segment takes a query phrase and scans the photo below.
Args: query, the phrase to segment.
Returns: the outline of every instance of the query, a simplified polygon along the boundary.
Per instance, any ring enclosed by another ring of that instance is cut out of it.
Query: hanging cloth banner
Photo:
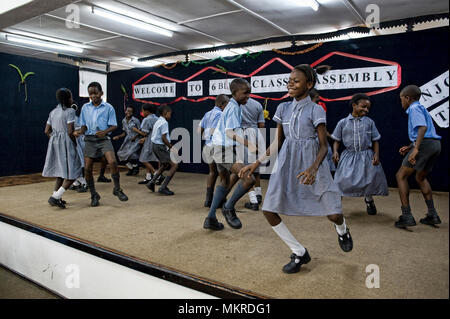
[[[229,85],[234,77],[248,78],[252,88],[251,97],[258,99],[265,99],[277,101],[287,98],[288,94],[278,97],[270,97],[257,95],[262,93],[287,92],[287,84],[290,73],[275,74],[258,76],[257,74],[275,62],[279,62],[290,71],[295,68],[279,57],[274,57],[249,74],[243,74],[237,73],[213,66],[205,67],[183,80],[169,77],[156,72],[150,72],[133,83],[133,100],[140,102],[161,105],[161,102],[145,100],[143,98],[160,98],[175,97],[177,91],[187,92],[187,96],[203,96],[203,87],[209,87],[208,96],[197,99],[191,99],[183,95],[167,103],[171,104],[183,100],[198,102],[208,99],[214,99],[219,94],[230,94]],[[337,51],[334,51],[310,64],[315,67],[334,55],[381,64],[384,66],[331,70],[324,74],[318,76],[316,87],[319,90],[335,90],[369,88],[380,88],[366,93],[367,95],[374,95],[397,89],[401,83],[401,66],[396,62],[360,56]],[[209,70],[227,75],[226,79],[213,79],[201,80],[196,78]],[[146,84],[141,84],[142,81],[152,77],[156,77],[170,82]],[[349,100],[351,95],[330,99],[322,94],[321,99],[326,102],[335,101]],[[187,85],[187,88],[178,89],[177,85]]]

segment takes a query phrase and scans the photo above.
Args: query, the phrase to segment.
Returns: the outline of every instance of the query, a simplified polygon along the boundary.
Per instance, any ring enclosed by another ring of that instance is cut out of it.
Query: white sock
[[[262,192],[261,187],[254,187],[254,192],[255,190],[256,195],[261,195],[262,197]]]
[[[80,177],[76,180],[83,185],[86,185],[87,183],[84,177]]]
[[[127,162],[126,165],[130,170],[133,168],[132,164],[129,162]]]
[[[278,225],[274,226],[272,226],[273,229],[280,238],[286,243],[293,253],[297,255],[298,256],[302,256],[305,254],[306,250],[295,238],[290,232],[285,224],[284,224],[282,220]]]
[[[343,223],[340,225],[335,224],[336,230],[338,234],[342,236],[343,235],[346,233],[347,227],[345,221],[345,217],[343,220]]]
[[[62,186],[57,190],[59,191],[53,192],[55,193],[51,196],[54,197],[56,199],[61,199],[61,198],[65,191],[65,190]]]
[[[151,180],[152,178],[152,174],[151,173],[147,173],[146,176],[146,180]]]
[[[133,169],[134,168],[138,166],[138,164],[132,164]]]
[[[258,204],[258,202],[255,191],[250,191],[249,194],[250,202],[253,204]]]
[[[81,184],[78,178],[72,185],[75,186],[79,186]]]
[[[365,201],[368,202],[373,201],[373,199],[371,195],[367,196],[365,196]]]

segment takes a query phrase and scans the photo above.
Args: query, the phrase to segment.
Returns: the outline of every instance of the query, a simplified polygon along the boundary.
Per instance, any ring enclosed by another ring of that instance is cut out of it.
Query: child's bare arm
[[[335,140],[333,144],[333,152],[332,159],[336,164],[339,160],[339,155],[338,151],[340,143],[338,142],[340,141]]]
[[[50,137],[52,130],[52,129],[51,125],[47,124],[46,125],[44,132],[48,137]]]
[[[166,134],[162,134],[162,140],[165,145],[170,149],[172,148],[172,144],[168,141]]]
[[[372,161],[373,166],[374,165],[379,165],[380,161],[379,160],[379,142],[377,141],[373,141],[373,149],[374,153]]]

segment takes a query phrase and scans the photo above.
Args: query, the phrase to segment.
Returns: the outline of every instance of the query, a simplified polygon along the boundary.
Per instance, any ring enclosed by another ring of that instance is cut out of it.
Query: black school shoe
[[[212,218],[206,217],[205,221],[204,222],[203,228],[212,230],[219,231],[224,229],[224,225],[217,220]]]
[[[377,211],[374,201],[365,201],[367,207],[367,211],[368,215],[376,215]]]
[[[398,221],[395,222],[395,227],[399,228],[403,228],[412,226],[416,226],[416,223],[414,218],[412,214],[406,214],[408,215],[403,214],[399,217]]]
[[[144,179],[143,181],[138,182],[138,184],[148,184],[151,180]]]
[[[224,216],[226,220],[226,221],[229,225],[231,227],[235,229],[240,229],[242,226],[242,224],[238,217],[236,215],[235,209],[230,209],[222,208],[222,213]]]
[[[170,191],[168,187],[164,187],[166,188],[159,188],[158,193],[162,194],[163,195],[169,196],[174,195],[174,192]]]
[[[244,204],[245,208],[250,209],[256,211],[260,210],[259,209],[259,205],[258,203],[254,203],[248,202]]]
[[[73,190],[77,191],[81,186],[82,185],[74,185],[72,184],[69,188],[69,190]]]
[[[349,229],[347,226],[346,232],[344,235],[340,235],[338,232],[338,241],[341,248],[344,252],[350,252],[353,248],[353,241],[349,231]]]
[[[147,188],[153,192],[155,192],[155,183],[151,181],[149,181],[146,185]]]
[[[113,191],[113,195],[117,196],[118,197],[120,201],[127,201],[128,199],[128,197],[123,193],[122,189],[118,188],[120,189],[114,189]]]
[[[431,215],[427,214],[426,213],[426,217],[421,219],[420,218],[420,223],[433,226],[439,224],[441,224],[441,221],[438,215],[436,214]]]
[[[263,203],[262,202],[262,195],[256,195],[258,203],[259,204]]]
[[[132,175],[134,176],[139,174],[139,166],[134,166],[136,167],[133,167],[132,171]]]
[[[299,256],[294,253],[292,253],[290,257],[291,261],[282,268],[283,272],[286,273],[291,274],[296,273],[300,271],[301,265],[309,263],[311,260],[311,258],[307,250],[305,249],[306,250],[304,255],[303,256]]]
[[[157,185],[161,185],[163,182],[165,178],[165,176],[161,174],[157,179],[155,183]]]
[[[124,175],[129,176],[133,175],[133,169],[129,169],[127,173]]]
[[[51,196],[48,200],[48,203],[52,206],[57,206],[64,209],[66,208],[65,204],[63,203],[61,199],[57,199]]]
[[[91,196],[91,207],[95,207],[99,205],[99,201],[101,197],[100,196],[98,193],[95,193],[95,194]]]
[[[97,182],[99,182],[110,183],[111,181],[111,179],[107,178],[103,175],[100,175],[97,180]]]
[[[89,191],[88,190],[88,188],[86,184],[85,184],[81,186],[80,186],[77,191],[77,192],[81,193]]]

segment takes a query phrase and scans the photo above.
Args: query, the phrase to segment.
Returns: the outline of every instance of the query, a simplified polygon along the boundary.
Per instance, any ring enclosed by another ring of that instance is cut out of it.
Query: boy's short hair
[[[215,104],[216,106],[220,106],[229,102],[229,98],[228,96],[224,94],[221,94],[216,97]]]
[[[250,87],[250,85],[248,81],[244,79],[240,78],[236,78],[235,80],[234,78],[230,84],[230,90],[232,94],[233,94],[244,86],[249,87]]]
[[[357,104],[360,100],[367,100],[371,101],[369,96],[363,93],[358,93],[353,95],[349,103],[350,107],[352,107],[353,103]]]
[[[166,114],[168,112],[172,112],[172,109],[169,105],[165,104],[164,104],[159,107],[159,114],[162,115]]]
[[[131,104],[130,104],[126,106],[126,108],[130,108],[133,109],[133,113],[135,111],[135,107]]]
[[[400,95],[404,96],[408,96],[415,100],[419,100],[421,96],[421,91],[419,87],[415,85],[409,85],[407,86],[401,90]]]
[[[141,106],[142,109],[149,112],[150,113],[155,114],[157,110],[156,106],[152,105],[153,104],[143,103]]]
[[[102,91],[102,87],[100,83],[96,82],[91,82],[88,86],[88,91],[90,87],[95,87],[100,91]]]

